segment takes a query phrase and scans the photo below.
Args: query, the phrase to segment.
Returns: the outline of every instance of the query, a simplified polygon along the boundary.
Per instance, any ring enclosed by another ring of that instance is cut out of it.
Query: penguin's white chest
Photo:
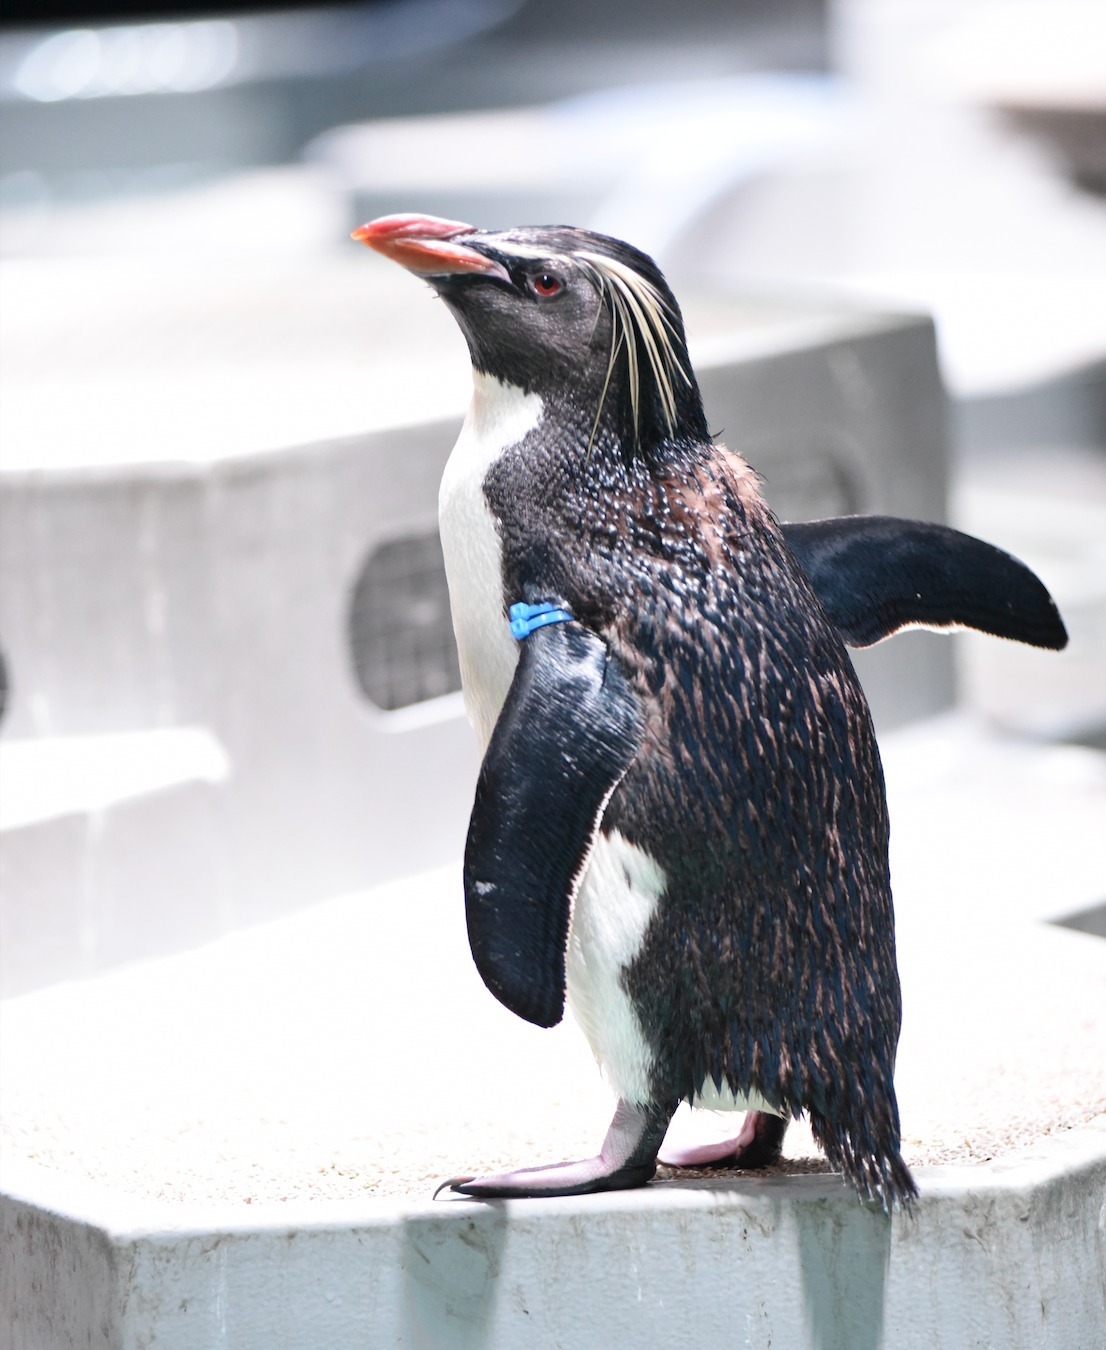
[[[439,523],[466,710],[482,748],[486,747],[511,683],[518,657],[517,642],[510,636],[503,585],[502,550],[498,527],[482,490],[486,475],[505,450],[517,444],[540,423],[544,408],[540,397],[474,371],[474,396],[457,442],[446,465],[439,492]]]
[[[439,495],[439,520],[466,710],[482,749],[486,748],[510,687],[518,659],[518,645],[509,632],[504,591],[500,533],[482,488],[489,470],[506,450],[520,443],[542,420],[541,398],[474,371],[474,398],[444,472]],[[664,874],[651,858],[615,833],[609,838],[598,834],[574,900],[566,970],[569,1003],[616,1092],[629,1101],[647,1101],[652,1056],[621,978],[640,949],[646,928],[665,887]]]

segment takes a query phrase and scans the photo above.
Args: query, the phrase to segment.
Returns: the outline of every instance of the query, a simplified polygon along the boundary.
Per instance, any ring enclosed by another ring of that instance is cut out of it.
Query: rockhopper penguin
[[[1000,550],[945,527],[871,516],[780,526],[765,503],[754,471],[711,438],[689,362],[680,310],[654,261],[625,243],[578,228],[552,227],[489,232],[431,217],[402,214],[367,223],[353,236],[427,280],[450,308],[470,346],[475,386],[472,405],[440,486],[440,524],[466,707],[484,753],[466,847],[464,885],[471,952],[487,986],[512,1012],[542,1027],[560,1022],[566,996],[619,1100],[613,1122],[596,1158],[446,1183],[477,1197],[564,1195],[638,1186],[652,1178],[669,1121],[679,1102],[751,1111],[738,1137],[719,1149],[691,1150],[673,1161],[759,1164],[778,1156],[786,1120],[805,1111],[828,1158],[861,1192],[889,1207],[917,1194],[902,1156],[893,1071],[900,1019],[883,777],[868,708],[844,645],[866,646],[908,626],[969,627],[1057,649],[1067,634],[1047,590],[1027,568]]]

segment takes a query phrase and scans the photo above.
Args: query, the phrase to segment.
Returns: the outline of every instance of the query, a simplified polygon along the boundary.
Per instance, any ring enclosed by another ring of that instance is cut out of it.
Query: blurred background
[[[910,635],[857,659],[883,730],[959,710],[1023,744],[1106,749],[1106,10],[1098,0],[560,0],[394,0],[314,7],[48,2],[9,4],[0,37],[0,507],[4,992],[11,993],[194,943],[332,894],[459,856],[477,762],[462,710],[435,521],[436,484],[467,400],[468,364],[460,335],[424,287],[347,240],[357,222],[394,210],[439,214],[489,227],[567,221],[619,234],[655,254],[681,298],[713,428],[756,466],[782,518],[881,510],[959,524],[1025,558],[1053,589],[1073,636],[1062,657],[971,636]]]

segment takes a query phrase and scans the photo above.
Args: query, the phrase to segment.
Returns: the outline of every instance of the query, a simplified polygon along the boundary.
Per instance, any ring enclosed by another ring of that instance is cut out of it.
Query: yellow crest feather
[[[639,364],[639,350],[643,351],[656,387],[669,434],[676,430],[675,382],[678,378],[690,386],[691,380],[679,357],[673,340],[676,332],[673,315],[663,294],[647,279],[631,267],[606,255],[581,249],[572,255],[589,273],[611,305],[612,333],[608,367],[596,419],[596,427],[620,350],[626,348],[630,402],[636,436],[639,420],[641,371]]]

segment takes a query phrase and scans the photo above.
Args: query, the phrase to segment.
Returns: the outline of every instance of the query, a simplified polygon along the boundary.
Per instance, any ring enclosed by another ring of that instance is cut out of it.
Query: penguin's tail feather
[[[815,1109],[808,1109],[812,1132],[816,1141],[825,1153],[828,1160],[856,1189],[862,1198],[880,1205],[888,1215],[897,1207],[909,1212],[918,1195],[916,1183],[901,1155],[897,1118],[881,1140],[866,1122],[851,1129],[828,1119]]]

